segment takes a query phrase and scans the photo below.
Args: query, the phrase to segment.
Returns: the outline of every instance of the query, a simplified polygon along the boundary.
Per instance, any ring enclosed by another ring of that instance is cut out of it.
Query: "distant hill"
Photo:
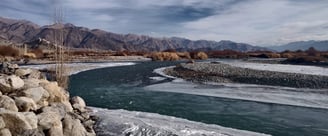
[[[278,51],[282,51],[287,50],[295,51],[300,49],[301,50],[306,50],[311,47],[313,47],[318,50],[323,51],[328,51],[328,40],[324,41],[316,41],[312,40],[310,41],[303,41],[293,42],[283,45],[279,46],[275,46],[269,47],[268,48]]]
[[[39,26],[29,21],[23,20],[17,20],[5,18],[0,18],[0,37],[4,38],[12,42],[19,43],[32,43],[40,38],[44,39],[51,42],[55,41],[55,34],[58,40],[59,36],[60,28],[64,27],[63,31],[64,45],[69,47],[76,48],[100,49],[107,50],[120,51],[124,50],[137,51],[161,51],[169,49],[174,49],[183,51],[194,50],[221,50],[228,49],[245,52],[245,51],[268,50],[267,48],[259,47],[243,43],[238,43],[230,41],[222,41],[218,42],[214,41],[200,40],[194,41],[187,39],[175,37],[171,38],[155,38],[147,36],[131,34],[125,34],[127,35],[112,33],[97,29],[90,30],[90,29],[83,27],[74,26],[73,24],[66,24],[62,26],[59,24],[44,26]]]

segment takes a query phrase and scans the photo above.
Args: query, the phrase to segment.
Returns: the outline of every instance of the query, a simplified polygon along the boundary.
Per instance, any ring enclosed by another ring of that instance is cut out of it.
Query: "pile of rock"
[[[0,67],[0,135],[8,136],[13,135],[20,135],[27,136],[31,135],[36,136],[41,136],[45,135],[54,136],[92,136],[96,135],[93,129],[94,122],[89,115],[90,110],[87,109],[84,100],[78,96],[70,98],[68,92],[62,88],[58,86],[57,82],[48,81],[42,73],[36,70],[28,69],[20,69],[17,65],[8,63],[3,63]]]

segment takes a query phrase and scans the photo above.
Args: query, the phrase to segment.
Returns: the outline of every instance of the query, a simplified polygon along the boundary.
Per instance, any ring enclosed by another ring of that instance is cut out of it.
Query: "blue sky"
[[[64,22],[87,27],[93,29],[97,28],[112,32],[124,34],[130,33],[147,35],[157,37],[170,37],[174,36],[188,38],[194,40],[202,39],[219,41],[220,40],[230,40],[238,42],[243,42],[261,46],[276,45],[295,41],[318,40],[328,40],[328,0],[61,0],[64,13]],[[1,0],[0,7],[0,16],[12,18],[29,20],[40,25],[46,25],[51,24],[54,8],[52,0]]]

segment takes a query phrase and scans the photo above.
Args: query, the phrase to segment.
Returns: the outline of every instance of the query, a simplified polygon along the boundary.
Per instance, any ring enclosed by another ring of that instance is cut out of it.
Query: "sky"
[[[319,40],[328,40],[328,0],[55,0],[62,7],[64,22],[93,29],[100,29],[111,32],[123,34],[129,34],[127,33],[146,35],[157,37],[180,37],[195,40],[212,40],[217,41],[224,40],[228,40],[247,43],[260,46],[267,46],[278,45],[296,41]],[[39,25],[47,25],[51,24],[55,7],[54,0],[1,0],[0,5],[0,16],[17,19],[23,19],[31,21]]]

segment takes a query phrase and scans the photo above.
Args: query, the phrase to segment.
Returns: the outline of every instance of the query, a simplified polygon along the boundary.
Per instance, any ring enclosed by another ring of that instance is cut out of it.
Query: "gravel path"
[[[292,73],[272,71],[259,70],[246,68],[236,67],[232,66],[228,64],[216,63],[206,63],[202,62],[204,63],[181,64],[174,68],[169,68],[164,71],[166,74],[182,78],[188,80],[200,82],[208,82],[240,83],[257,84],[266,85],[281,86],[301,88],[328,88],[328,76],[316,75],[312,75],[296,73]]]

